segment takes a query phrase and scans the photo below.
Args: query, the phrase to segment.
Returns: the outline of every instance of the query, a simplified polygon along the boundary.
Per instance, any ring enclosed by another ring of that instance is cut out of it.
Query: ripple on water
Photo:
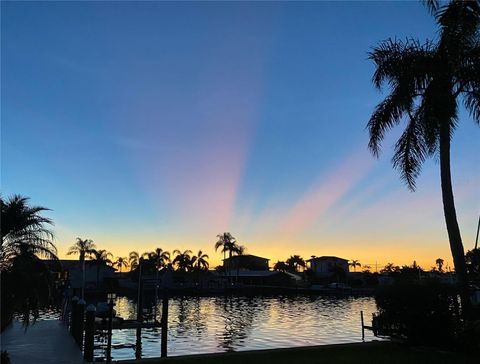
[[[349,297],[342,298],[311,296],[281,296],[277,297],[204,297],[172,298],[169,303],[168,355],[173,356],[214,352],[247,350],[354,342],[361,341],[360,311],[363,310],[367,320],[376,309],[374,299],[370,297],[353,298]],[[112,349],[112,357],[119,360],[135,358],[136,330],[113,330],[112,345],[120,347]],[[158,357],[160,353],[160,329],[153,328],[141,330],[141,357]],[[126,319],[134,319],[136,303],[133,298],[119,296],[116,300],[117,314]],[[161,302],[157,303],[156,318],[160,320]],[[366,340],[372,340],[373,336],[370,331],[366,331]],[[153,301],[149,311],[154,314]],[[103,356],[101,351],[97,350],[96,355]]]

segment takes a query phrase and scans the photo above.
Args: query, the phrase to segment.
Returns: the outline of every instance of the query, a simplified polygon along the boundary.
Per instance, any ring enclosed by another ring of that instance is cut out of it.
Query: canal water
[[[370,324],[372,313],[376,311],[374,297],[297,296],[253,297],[230,296],[170,298],[169,307],[168,356],[275,348],[343,343],[361,342],[360,310],[364,312],[366,324]],[[142,329],[137,338],[137,329],[114,330],[112,340],[112,357],[116,360],[133,359],[137,356],[144,358],[160,356],[160,328]],[[136,301],[132,298],[120,296],[115,299],[117,315],[127,319],[136,319]],[[153,317],[156,311],[157,319],[161,317],[161,300],[155,309],[153,302],[146,305],[146,313]],[[374,339],[372,333],[366,329],[366,342]],[[94,353],[99,358],[105,354],[100,348]],[[105,338],[97,337],[97,344],[105,343]]]

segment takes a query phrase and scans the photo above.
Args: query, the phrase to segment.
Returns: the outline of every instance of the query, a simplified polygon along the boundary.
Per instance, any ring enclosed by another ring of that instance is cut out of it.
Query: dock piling
[[[94,346],[95,319],[96,307],[91,304],[87,306],[86,311],[85,333],[84,350],[84,357],[85,361],[89,362],[93,362]]]
[[[360,311],[361,322],[362,332],[362,341],[365,341],[365,330],[364,332],[365,328],[364,321],[363,311]]]
[[[75,336],[74,336],[77,343],[80,348],[82,348],[83,340],[84,326],[85,310],[86,302],[82,299],[80,299],[77,304],[77,322]]]
[[[77,312],[77,304],[79,300],[80,299],[76,296],[74,296],[71,300],[70,320],[70,332],[73,337],[75,337],[76,328],[77,322],[77,316],[76,318]]]
[[[112,357],[111,358],[112,340],[112,330],[113,312],[113,308],[115,305],[113,301],[113,298],[110,298],[109,307],[109,313],[107,327],[107,343],[106,362],[107,364],[111,363]]]
[[[165,293],[162,302],[162,307],[161,328],[161,356],[162,358],[167,357],[167,346],[168,324],[168,295],[169,294]]]

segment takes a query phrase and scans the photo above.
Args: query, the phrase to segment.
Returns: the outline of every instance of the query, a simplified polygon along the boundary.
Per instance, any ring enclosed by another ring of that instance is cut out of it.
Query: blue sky
[[[2,3],[2,97],[2,194],[20,193],[31,197],[33,203],[50,207],[56,223],[57,244],[62,254],[77,236],[92,239],[118,256],[134,250],[189,248],[207,250],[215,261],[221,258],[212,249],[216,234],[228,230],[252,253],[282,259],[291,254],[314,255],[333,254],[370,263],[374,261],[406,263],[416,259],[432,266],[438,256],[451,260],[442,215],[437,161],[427,161],[415,194],[409,193],[390,166],[391,149],[399,130],[390,133],[380,160],[373,160],[366,148],[368,137],[365,126],[373,109],[383,96],[370,84],[374,66],[366,57],[372,46],[389,37],[433,38],[436,34],[433,19],[419,2],[217,3],[107,2]],[[471,246],[480,205],[478,140],[479,130],[464,112],[451,152],[459,218],[466,246]]]

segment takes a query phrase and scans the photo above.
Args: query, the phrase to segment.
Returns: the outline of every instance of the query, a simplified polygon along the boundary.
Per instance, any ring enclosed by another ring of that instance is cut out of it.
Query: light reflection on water
[[[168,355],[172,356],[215,352],[248,350],[354,342],[361,341],[360,311],[363,310],[368,324],[376,307],[373,297],[323,297],[319,296],[233,297],[198,297],[170,298],[169,306]],[[112,340],[113,347],[112,358],[118,360],[135,358],[136,329],[114,330]],[[153,328],[141,330],[142,345],[141,357],[160,357],[160,329]],[[132,298],[122,296],[116,298],[116,314],[126,319],[136,319],[136,301]],[[370,340],[374,338],[371,332],[367,330],[365,340]],[[157,306],[157,319],[160,320],[161,300]],[[153,313],[153,301],[148,310]],[[96,351],[96,355],[103,356],[101,351]],[[127,345],[123,347],[114,347],[119,345]]]

